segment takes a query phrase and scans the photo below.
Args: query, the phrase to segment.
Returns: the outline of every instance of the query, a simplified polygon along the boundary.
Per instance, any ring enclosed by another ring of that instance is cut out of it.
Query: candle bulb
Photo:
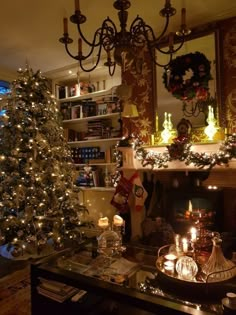
[[[75,0],[75,11],[80,11],[80,4],[79,0]]]
[[[188,243],[186,238],[183,238],[182,241],[183,248],[183,252],[186,253],[188,252]]]
[[[186,25],[186,9],[184,8],[182,8],[181,13],[181,25]]]
[[[68,19],[66,18],[63,19],[63,24],[64,34],[68,34]]]

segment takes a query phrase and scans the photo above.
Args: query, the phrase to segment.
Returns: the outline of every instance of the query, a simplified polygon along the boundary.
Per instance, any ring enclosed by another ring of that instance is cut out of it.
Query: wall
[[[11,82],[15,79],[16,79],[17,74],[15,73],[10,72],[4,69],[0,69],[0,80],[4,80],[10,82]]]
[[[222,70],[223,74],[223,90],[222,88],[223,96],[223,105],[225,106],[226,112],[225,111],[226,125],[228,131],[232,132],[236,132],[236,17],[223,21],[220,25],[221,35],[223,40],[222,42],[223,64]]]

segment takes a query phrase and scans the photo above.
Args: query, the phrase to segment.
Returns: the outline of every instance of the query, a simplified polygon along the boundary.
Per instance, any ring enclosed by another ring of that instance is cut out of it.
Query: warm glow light
[[[188,252],[188,242],[186,238],[183,238],[182,240],[183,252],[186,253]]]
[[[100,218],[98,221],[98,226],[102,228],[104,228],[108,227],[109,223],[109,221],[107,217],[102,217],[104,218]]]
[[[191,241],[194,242],[197,240],[197,231],[195,227],[192,227],[190,230],[191,237]]]

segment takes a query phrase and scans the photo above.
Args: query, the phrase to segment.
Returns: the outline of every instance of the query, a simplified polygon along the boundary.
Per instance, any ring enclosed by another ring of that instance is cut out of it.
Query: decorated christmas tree
[[[74,181],[74,170],[70,151],[63,134],[63,130],[56,100],[50,91],[49,81],[38,71],[34,73],[32,69],[27,66],[24,70],[19,69],[17,79],[11,83],[11,92],[1,101],[0,108],[0,241],[1,249],[9,253],[10,257],[25,254],[33,255],[42,253],[50,244],[50,248],[62,248],[67,240],[79,240],[81,223],[80,214],[86,210],[84,206],[80,205]]]

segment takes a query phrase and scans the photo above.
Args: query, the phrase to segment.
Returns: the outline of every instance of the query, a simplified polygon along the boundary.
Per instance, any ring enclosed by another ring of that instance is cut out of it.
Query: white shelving
[[[68,92],[71,87],[76,86],[76,96],[72,96],[58,99],[58,103],[62,114],[62,124],[65,131],[65,135],[68,140],[68,144],[72,149],[73,157],[75,157],[75,166],[79,174],[89,164],[93,171],[97,172],[102,179],[98,181],[103,186],[105,186],[105,176],[115,170],[116,164],[112,156],[112,151],[117,143],[121,138],[121,114],[119,110],[116,106],[117,99],[115,94],[116,86],[121,85],[121,76],[119,72],[114,78],[106,75],[102,76],[102,71],[100,68],[99,72],[93,72],[91,76],[84,73],[80,75],[80,79],[84,82],[91,82],[95,88],[102,87],[107,89],[99,90],[78,96],[78,77],[75,75],[64,76],[65,72],[63,70],[63,76],[59,75],[54,81],[55,85],[67,87],[65,95],[71,95]],[[80,190],[107,191],[114,191],[114,187],[87,187],[82,185]],[[94,102],[97,109],[93,116]],[[91,106],[92,111],[88,110],[87,106]],[[92,154],[97,149],[99,153]],[[102,129],[102,134],[99,133],[100,128]],[[84,155],[84,150],[89,153]],[[103,104],[105,108],[105,114],[103,108]],[[96,136],[96,128],[98,131]]]

